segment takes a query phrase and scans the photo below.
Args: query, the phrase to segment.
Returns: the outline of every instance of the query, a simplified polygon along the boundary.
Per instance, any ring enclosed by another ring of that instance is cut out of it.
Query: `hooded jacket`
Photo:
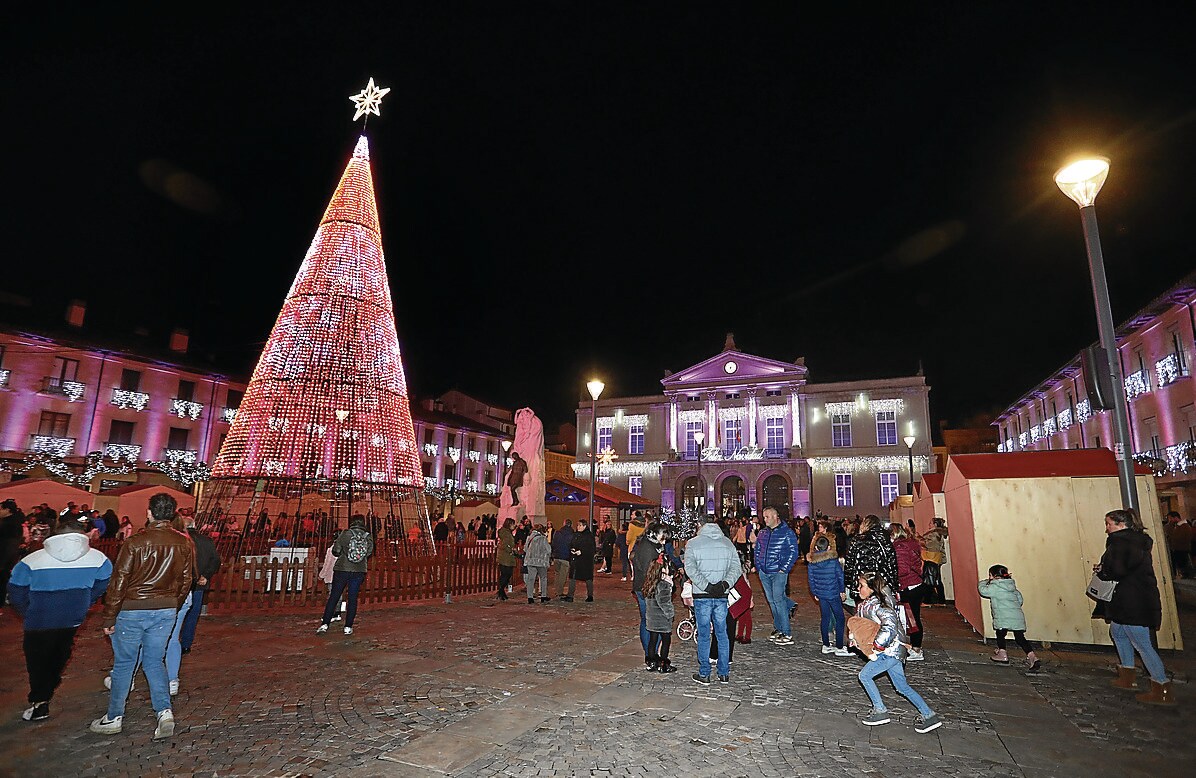
[[[23,617],[26,631],[77,627],[83,622],[88,610],[105,593],[114,568],[104,554],[90,547],[87,535],[72,532],[48,537],[42,549],[28,555],[15,566],[8,584],[9,599],[15,610]]]
[[[693,538],[685,546],[685,570],[692,583],[694,599],[724,597],[729,588],[735,585],[742,574],[742,568],[738,553],[733,544],[715,523],[705,523]],[[709,590],[720,582],[727,584],[720,592]]]
[[[1026,620],[1022,610],[1023,598],[1012,578],[997,578],[990,580],[986,579],[978,582],[978,590],[981,597],[989,599],[994,629],[1001,629],[1013,631],[1023,631],[1027,629]]]
[[[857,577],[866,572],[875,572],[881,574],[889,586],[897,589],[898,573],[895,552],[888,533],[879,526],[853,537],[846,552],[845,571],[845,583],[848,590],[853,593],[858,590]]]
[[[551,549],[545,534],[533,529],[527,539],[524,552],[524,562],[528,567],[547,568],[550,563]]]
[[[764,527],[758,534],[755,549],[755,563],[759,572],[768,573],[788,573],[798,559],[798,543],[796,535],[788,525],[781,521],[775,528]]]
[[[820,599],[838,599],[844,591],[844,581],[843,570],[832,541],[827,551],[811,551],[808,556],[809,563],[807,573],[810,593]]]
[[[571,561],[571,548],[574,532],[570,525],[563,525],[560,529],[554,532],[551,543],[553,559]]]
[[[375,550],[374,539],[366,529],[364,522],[351,522],[349,528],[339,534],[332,548],[332,553],[336,558],[334,565],[334,571],[357,573],[366,573],[368,560]],[[353,562],[348,557],[350,546],[354,542],[366,544],[366,558],[359,562]]]
[[[1161,602],[1152,559],[1153,540],[1146,533],[1130,529],[1123,529],[1108,535],[1098,577],[1106,581],[1116,581],[1117,585],[1111,601],[1097,603],[1093,616],[1104,618],[1123,625],[1146,626],[1156,630],[1161,627]]]

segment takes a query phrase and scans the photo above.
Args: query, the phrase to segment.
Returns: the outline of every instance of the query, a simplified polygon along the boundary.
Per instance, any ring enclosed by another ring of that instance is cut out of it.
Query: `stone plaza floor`
[[[675,675],[644,673],[634,603],[619,577],[600,576],[596,601],[528,606],[519,588],[508,603],[477,595],[454,603],[362,608],[352,637],[336,631],[316,636],[319,613],[269,612],[203,617],[194,649],[185,659],[175,708],[178,730],[170,741],[152,742],[153,715],[143,677],[131,695],[122,735],[91,735],[86,725],[105,711],[107,695],[101,682],[112,659],[94,613],[84,627],[47,722],[20,721],[27,691],[18,620],[6,611],[0,618],[0,701],[7,712],[0,724],[0,775],[27,776],[720,776],[1154,776],[1191,775],[1196,761],[1191,654],[1165,653],[1181,706],[1170,710],[1147,706],[1108,686],[1116,656],[1110,651],[1040,651],[1045,670],[1034,678],[987,660],[990,651],[949,607],[928,609],[925,662],[908,665],[909,681],[947,721],[941,729],[922,736],[913,731],[916,713],[882,678],[881,686],[894,722],[869,729],[858,722],[870,707],[855,677],[863,661],[820,653],[816,607],[805,592],[803,567],[792,576],[799,609],[793,647],[771,645],[768,608],[757,587],[754,643],[736,647],[730,684],[694,684],[694,644],[674,640]],[[1186,645],[1196,646],[1196,610],[1183,609]]]

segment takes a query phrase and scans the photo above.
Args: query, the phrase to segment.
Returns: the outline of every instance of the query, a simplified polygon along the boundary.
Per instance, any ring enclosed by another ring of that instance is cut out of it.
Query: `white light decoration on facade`
[[[62,381],[60,387],[63,395],[71,402],[77,402],[83,397],[86,391],[86,385],[77,381]]]
[[[1050,417],[1045,419],[1044,418],[1042,425],[1043,435],[1046,436],[1054,435],[1057,431],[1056,426],[1056,417]]]
[[[1056,418],[1059,430],[1067,430],[1073,424],[1073,417],[1071,409],[1066,409],[1059,412]]]
[[[1005,441],[1005,452],[1012,452],[1015,450],[1013,438],[1010,438]]]
[[[446,452],[450,458],[455,462],[459,460],[461,452],[460,448],[452,447],[447,447]]]
[[[133,444],[124,444],[106,443],[103,450],[104,456],[117,460],[123,459],[131,462],[135,462],[140,458],[142,446]]]
[[[841,415],[849,415],[856,409],[856,402],[830,402],[825,404],[825,411],[828,416]]]
[[[705,410],[695,409],[679,411],[678,415],[678,419],[681,424],[693,421],[704,421],[706,418],[706,414]]]
[[[1000,442],[997,446],[997,452],[1000,453],[1004,453],[1005,451],[1005,444]]]
[[[463,490],[469,492],[478,492],[478,482],[475,480],[466,480],[464,484]]]
[[[741,406],[734,406],[730,407],[720,407],[718,410],[718,417],[720,421],[731,420],[741,420],[745,418],[747,409]]]
[[[597,427],[600,429],[612,429],[615,425],[615,417],[598,417],[597,422]]]
[[[193,420],[198,420],[202,414],[203,405],[200,403],[176,398],[172,400],[170,413],[180,418],[189,418]]]
[[[622,423],[624,427],[646,426],[648,422],[648,418],[647,414],[629,414],[622,416]]]
[[[612,476],[616,477],[634,475],[642,476],[659,477],[661,468],[664,462],[658,461],[615,461],[608,464],[599,463],[596,469],[598,475]],[[590,466],[588,463],[575,463],[571,464],[575,477],[588,479]]]
[[[9,369],[0,369],[0,388],[6,388],[11,374],[11,372]]]
[[[908,456],[895,456],[823,457],[815,457],[812,466],[816,472],[872,472],[905,471],[908,467]],[[931,463],[930,457],[923,455],[914,456],[915,466],[924,472],[928,471]]]
[[[513,464],[513,458],[509,457],[506,457],[504,461],[506,466],[509,467]]]
[[[65,462],[63,456],[53,453],[29,451],[20,466],[14,467],[5,461],[0,461],[0,470],[17,474],[25,474],[39,467],[44,469],[56,478],[66,483],[82,487],[89,487],[96,476],[102,474],[125,474],[130,472],[130,464],[113,459],[114,464],[109,464],[104,461],[105,455],[98,451],[88,454],[80,471],[76,472],[73,467]]]
[[[1145,370],[1140,370],[1125,377],[1125,390],[1128,399],[1132,400],[1137,397],[1150,391],[1150,385]]]
[[[491,453],[486,454],[486,459],[487,463],[493,466],[497,466],[499,458],[497,454]]]
[[[1034,425],[1030,430],[1030,441],[1032,444],[1037,442],[1042,436],[1042,430],[1041,425]]]
[[[759,406],[759,411],[761,419],[780,418],[784,418],[788,413],[788,405],[784,404],[774,404],[770,405],[763,405]]]
[[[874,415],[881,412],[888,412],[901,413],[904,409],[904,399],[896,398],[898,399],[882,399],[870,401],[869,406],[870,412]]]
[[[1157,382],[1157,386],[1162,387],[1170,384],[1181,376],[1181,371],[1178,357],[1174,354],[1169,354],[1155,363],[1155,367]],[[4,381],[0,381],[1,386]]]
[[[424,476],[424,482],[426,487],[430,489],[435,488],[439,486],[440,479],[436,476]]]
[[[38,453],[49,454],[60,457],[71,456],[75,445],[75,439],[41,435],[34,435],[31,439],[29,450]]]
[[[425,443],[422,447],[425,454],[430,457],[434,457],[438,455],[439,451],[438,445],[434,443]]]
[[[491,483],[487,483],[485,486],[485,491],[487,494],[494,495],[498,493],[498,488],[497,484]]]
[[[231,424],[235,419],[237,412],[237,408],[229,408],[227,407],[222,409],[220,417],[221,421]]]
[[[165,449],[164,456],[167,462],[179,464],[194,464],[199,460],[197,451],[191,450]]]
[[[112,392],[111,404],[117,407],[128,410],[143,411],[148,405],[150,397],[147,393],[137,391],[133,391],[116,388]]]
[[[1085,423],[1091,416],[1091,403],[1087,398],[1077,402],[1076,411],[1077,422],[1081,424]]]
[[[465,453],[468,460],[475,462],[479,462],[481,457],[481,452],[472,450]]]
[[[1020,448],[1025,449],[1029,442],[1029,432],[1021,432],[1018,437],[1018,443]]]
[[[1166,447],[1165,454],[1168,471],[1173,474],[1186,474],[1193,465],[1192,455],[1196,448],[1196,444],[1190,441],[1186,441],[1180,444]]]
[[[268,429],[273,432],[282,432],[286,430],[289,425],[289,420],[281,417],[270,417],[267,422]]]

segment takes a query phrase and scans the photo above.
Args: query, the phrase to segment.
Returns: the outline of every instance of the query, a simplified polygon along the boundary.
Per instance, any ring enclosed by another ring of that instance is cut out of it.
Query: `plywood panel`
[[[964,480],[944,492],[948,516],[950,571],[953,578],[955,609],[978,632],[984,628],[981,600],[974,586],[967,586],[967,582],[978,580],[970,485]]]

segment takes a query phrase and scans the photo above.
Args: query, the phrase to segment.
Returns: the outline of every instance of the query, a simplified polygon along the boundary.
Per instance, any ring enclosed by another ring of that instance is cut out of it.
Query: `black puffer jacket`
[[[844,567],[845,585],[855,598],[858,591],[858,576],[867,572],[876,572],[882,575],[891,588],[897,590],[898,572],[895,552],[888,532],[879,526],[851,538],[847,550]]]
[[[1101,561],[1101,569],[1097,574],[1102,580],[1118,582],[1110,602],[1098,602],[1092,617],[1104,618],[1123,625],[1144,626],[1157,630],[1161,625],[1161,603],[1152,558],[1153,541],[1146,533],[1126,528],[1107,535],[1106,549]]]

